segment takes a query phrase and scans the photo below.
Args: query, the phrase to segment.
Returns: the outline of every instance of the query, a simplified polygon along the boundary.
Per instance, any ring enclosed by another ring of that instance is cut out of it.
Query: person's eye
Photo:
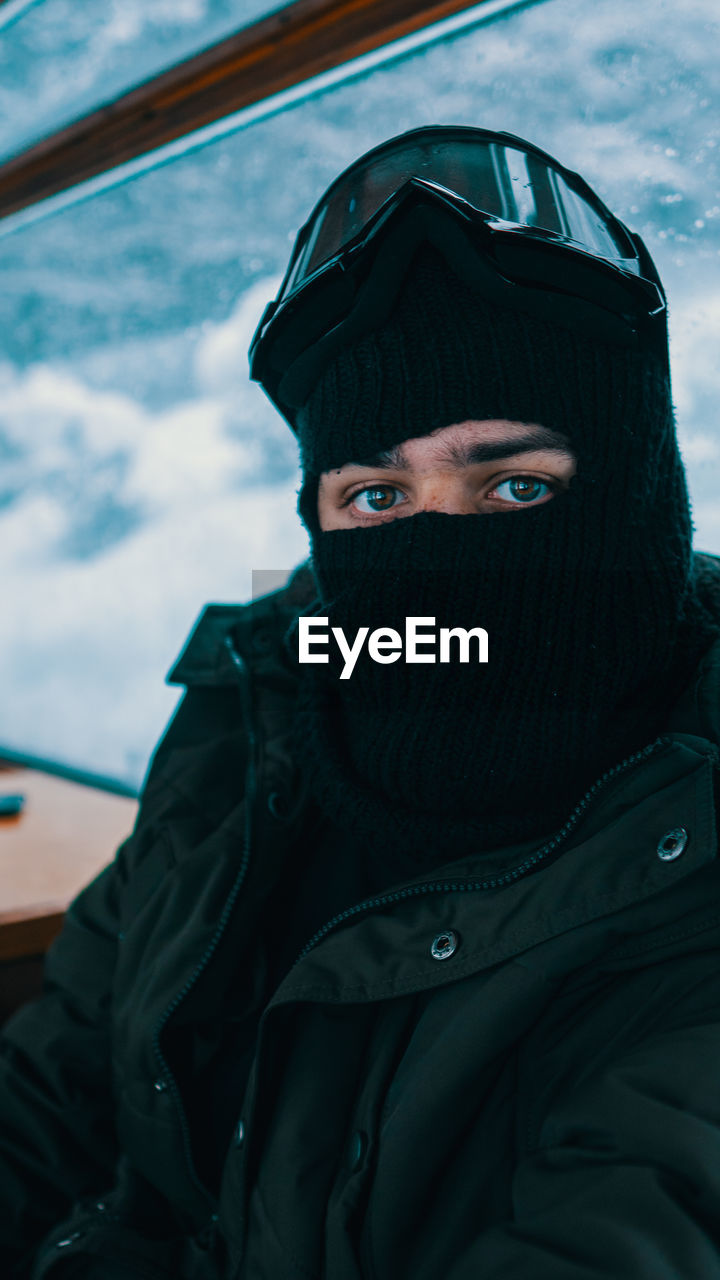
[[[532,476],[517,475],[503,481],[494,488],[493,493],[503,500],[516,504],[528,504],[542,500],[555,493],[555,487]]]
[[[357,491],[351,495],[350,502],[361,514],[376,514],[390,510],[401,502],[405,500],[405,495],[393,485],[376,485]]]

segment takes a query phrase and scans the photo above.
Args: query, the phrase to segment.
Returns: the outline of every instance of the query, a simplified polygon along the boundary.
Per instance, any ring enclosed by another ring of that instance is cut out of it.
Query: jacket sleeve
[[[518,1163],[513,1190],[513,1219],[484,1233],[446,1272],[449,1280],[633,1280],[720,1280],[720,979],[717,974],[717,952],[704,956],[705,975],[653,1034],[617,1055],[605,1054],[602,1066],[587,1062],[582,1079],[563,1089],[543,1116],[537,1145]]]
[[[0,1254],[3,1275],[22,1274],[40,1239],[67,1214],[75,1200],[108,1187],[116,1161],[111,1073],[111,1000],[118,932],[119,906],[127,877],[152,839],[154,794],[170,748],[187,736],[186,694],[152,758],[134,831],[120,847],[113,862],[77,896],[68,909],[61,933],[50,948],[46,958],[43,995],[17,1012],[5,1025],[0,1041]]]

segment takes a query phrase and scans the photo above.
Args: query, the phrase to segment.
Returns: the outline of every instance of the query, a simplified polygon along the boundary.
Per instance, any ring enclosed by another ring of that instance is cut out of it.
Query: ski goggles
[[[376,147],[345,170],[327,190],[300,231],[278,296],[265,310],[250,347],[250,376],[260,384],[291,425],[322,371],[342,348],[380,325],[389,316],[415,256],[423,244],[434,246],[454,271],[489,302],[495,300],[610,342],[651,347],[667,361],[666,300],[658,272],[640,237],[625,228],[582,178],[533,145],[512,135],[459,126],[433,126],[413,130]]]

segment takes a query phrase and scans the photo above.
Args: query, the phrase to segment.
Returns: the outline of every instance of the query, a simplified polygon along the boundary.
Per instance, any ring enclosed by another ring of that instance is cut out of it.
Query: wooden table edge
[[[28,957],[42,955],[61,929],[65,914],[65,907],[57,903],[35,904],[31,907],[0,913],[0,962],[16,960]]]

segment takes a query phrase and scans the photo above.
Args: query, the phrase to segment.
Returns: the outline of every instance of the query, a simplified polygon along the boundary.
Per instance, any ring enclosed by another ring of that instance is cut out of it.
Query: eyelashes
[[[514,473],[502,479],[493,477],[490,482],[491,487],[480,486],[476,497],[478,501],[496,501],[508,508],[539,505],[568,487],[558,478],[543,477],[530,473]],[[409,501],[409,496],[400,486],[387,483],[364,484],[350,490],[338,505],[342,510],[352,506],[360,517],[371,518],[394,510]]]
[[[365,514],[381,514],[385,511],[393,509],[408,498],[398,486],[388,485],[373,485],[363,487],[350,495],[348,501],[357,504],[359,499],[366,498],[369,509],[358,508]],[[383,498],[389,494],[400,496],[400,502],[383,503]],[[372,505],[375,501],[379,505]]]

